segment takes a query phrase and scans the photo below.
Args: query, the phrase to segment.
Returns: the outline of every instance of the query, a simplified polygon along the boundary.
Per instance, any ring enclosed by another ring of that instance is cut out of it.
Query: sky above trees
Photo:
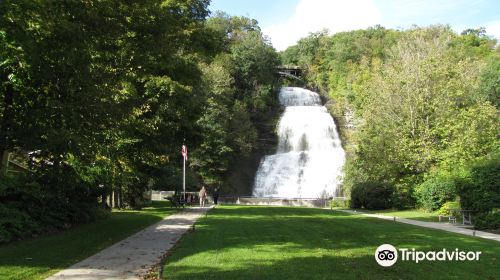
[[[485,27],[488,35],[500,39],[500,2],[491,0],[404,0],[400,1],[382,0],[358,0],[342,1],[320,0],[242,0],[238,1],[230,0],[212,0],[210,7],[211,11],[222,10],[232,15],[243,15],[258,20],[264,34],[270,37],[274,47],[278,50],[283,50],[311,32],[315,32],[327,28],[333,33],[360,29],[379,24],[391,28],[407,28],[414,24],[422,26],[434,24],[448,24],[457,32],[470,28]]]

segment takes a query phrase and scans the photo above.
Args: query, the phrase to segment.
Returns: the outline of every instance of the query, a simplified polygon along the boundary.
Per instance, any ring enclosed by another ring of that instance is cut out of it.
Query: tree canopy
[[[191,167],[188,171],[188,188],[197,187],[198,182],[220,184],[228,170],[230,160],[240,154],[248,154],[254,147],[257,136],[252,117],[273,104],[274,68],[278,61],[277,54],[263,35],[255,20],[218,14],[209,19],[208,0],[136,1],[8,1],[0,1],[0,150],[4,158],[11,152],[22,156],[29,173],[13,176],[11,171],[0,186],[1,241],[19,238],[50,228],[89,220],[96,216],[97,204],[115,207],[141,207],[144,203],[143,193],[152,187],[159,189],[178,189],[182,183],[180,179],[181,165],[180,147],[183,143],[189,147]],[[33,204],[33,209],[18,206]]]
[[[361,189],[371,185],[389,184],[395,186],[392,207],[412,207],[426,199],[418,196],[440,191],[446,186],[453,186],[451,194],[445,197],[452,200],[458,195],[458,181],[468,176],[470,169],[484,160],[497,157],[499,148],[498,74],[500,58],[496,41],[486,36],[483,29],[468,29],[458,35],[447,26],[437,25],[423,28],[416,27],[403,31],[392,30],[377,26],[366,29],[329,35],[325,32],[312,34],[280,54],[285,63],[297,64],[306,70],[306,78],[309,85],[316,88],[331,100],[327,104],[339,125],[343,140],[349,158],[345,167],[344,189],[348,192],[352,188]],[[446,199],[439,202],[438,209]]]

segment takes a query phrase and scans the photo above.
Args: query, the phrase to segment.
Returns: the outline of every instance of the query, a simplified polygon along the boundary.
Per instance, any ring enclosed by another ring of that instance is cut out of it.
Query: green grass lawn
[[[377,219],[335,211],[320,209],[281,207],[221,206],[211,211],[207,217],[199,220],[195,230],[184,236],[174,251],[166,260],[162,274],[165,279],[353,279],[500,279],[500,243],[492,241]],[[451,250],[482,251],[481,259],[476,262],[463,261],[419,262],[420,263],[398,261],[394,266],[385,268],[378,265],[374,258],[375,248],[384,243],[392,244],[397,248],[407,247],[425,251],[446,249]]]
[[[403,210],[368,210],[362,209],[364,210],[358,210],[358,212],[361,212],[373,214],[377,214],[394,217],[394,216],[404,218],[422,221],[429,222],[439,222],[439,218],[437,213],[432,212],[428,212],[421,210],[417,209]]]
[[[168,202],[153,202],[152,206],[139,211],[129,210],[113,211],[109,218],[76,227],[67,231],[30,240],[16,242],[0,246],[0,279],[43,279],[75,263],[88,257],[142,229],[160,220],[167,215],[172,214],[175,210],[170,209]]]

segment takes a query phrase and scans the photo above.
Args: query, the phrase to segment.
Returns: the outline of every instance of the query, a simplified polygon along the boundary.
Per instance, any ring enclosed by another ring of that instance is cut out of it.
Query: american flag
[[[183,156],[186,161],[187,159],[187,147],[184,145],[182,145],[182,156]]]

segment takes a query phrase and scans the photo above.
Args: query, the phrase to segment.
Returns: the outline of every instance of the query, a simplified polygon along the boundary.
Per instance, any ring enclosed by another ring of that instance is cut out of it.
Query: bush
[[[482,213],[475,215],[474,220],[473,219],[474,224],[477,229],[500,229],[500,211],[497,210],[492,212],[486,213]]]
[[[394,187],[388,184],[376,182],[364,182],[353,185],[351,192],[350,208],[361,208],[363,207],[367,209],[374,210],[387,209],[392,207],[391,200],[394,191]]]
[[[500,208],[500,157],[496,156],[495,158],[484,160],[473,165],[470,169],[467,177],[459,181],[458,187],[458,191],[460,198],[460,202],[462,209],[473,210],[473,221],[479,228],[498,228],[498,211],[494,210]]]
[[[428,179],[421,184],[416,187],[415,193],[418,204],[427,210],[432,211],[439,210],[446,201],[450,201],[455,199],[457,195],[456,182],[453,178],[441,176],[436,176]]]
[[[455,209],[460,210],[460,205],[458,201],[447,201],[449,202],[445,202],[438,211],[438,214],[444,216],[449,216],[452,214],[450,210],[451,209]]]
[[[356,184],[351,188],[351,192],[350,205],[349,203],[350,208],[357,209],[362,208],[364,203],[364,191],[360,189],[362,188],[361,186]]]
[[[15,238],[23,237],[24,233],[27,231],[29,223],[28,215],[18,210],[9,208],[4,205],[0,205],[0,243],[9,241]]]
[[[475,211],[479,213],[487,213],[496,208],[500,208],[500,158],[489,160],[480,162],[471,167],[467,178],[460,181],[458,189],[460,197],[460,202],[463,208]]]
[[[330,202],[330,207],[333,208],[348,208],[350,205],[350,200],[346,200],[336,199]]]
[[[44,187],[28,177],[20,176],[15,178],[7,177],[0,177],[0,243],[8,242],[36,236],[43,233],[52,232],[67,228],[74,224],[83,223],[91,221],[104,216],[107,212],[99,208],[96,201],[82,196],[73,198],[70,200],[59,197],[51,188]]]
[[[413,194],[412,193],[412,189],[403,187],[396,187],[391,199],[391,201],[392,207],[400,210],[409,208],[411,209],[415,208],[415,204],[416,202]]]

